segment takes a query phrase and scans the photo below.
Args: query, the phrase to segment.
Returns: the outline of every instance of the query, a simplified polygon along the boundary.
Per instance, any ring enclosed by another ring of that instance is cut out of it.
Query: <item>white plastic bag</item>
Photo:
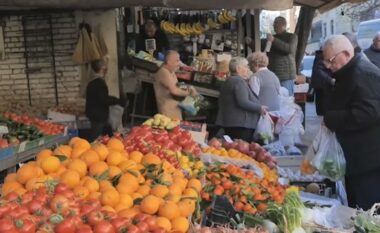
[[[257,141],[258,141],[264,144],[268,144],[273,140],[274,136],[273,134],[274,130],[274,124],[269,114],[267,112],[265,115],[261,115],[256,128],[254,135],[254,140]]]
[[[310,163],[320,172],[320,174],[334,181],[342,180],[344,178],[346,166],[346,162],[343,151],[336,137],[335,133],[331,131],[327,128],[323,126],[321,129],[321,138],[320,145],[317,152],[315,156]]]
[[[109,117],[108,121],[113,131],[120,131],[123,127],[122,122],[122,118],[124,110],[124,108],[119,105],[113,105],[109,107]]]

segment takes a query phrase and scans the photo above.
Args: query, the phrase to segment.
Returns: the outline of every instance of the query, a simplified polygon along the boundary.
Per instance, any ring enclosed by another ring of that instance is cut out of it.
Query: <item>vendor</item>
[[[155,75],[154,88],[156,99],[157,104],[158,112],[174,119],[182,119],[182,115],[181,110],[178,106],[178,102],[174,97],[185,97],[191,95],[196,95],[197,93],[194,87],[190,86],[186,89],[182,89],[177,86],[178,81],[175,72],[180,66],[180,57],[177,51],[168,50],[165,56],[164,63]]]
[[[146,50],[145,43],[147,39],[155,39],[156,46],[156,50],[154,52],[154,57],[157,58],[159,57],[159,53],[164,53],[168,50],[170,49],[168,39],[165,33],[161,31],[153,20],[149,19],[150,20],[147,20],[144,26],[144,30],[141,32],[136,41],[136,52],[143,51],[148,52],[150,52]]]

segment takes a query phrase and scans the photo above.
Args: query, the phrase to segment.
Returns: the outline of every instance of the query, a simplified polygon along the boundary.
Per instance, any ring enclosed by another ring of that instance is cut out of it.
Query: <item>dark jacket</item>
[[[154,57],[157,58],[158,58],[158,54],[159,52],[163,53],[168,50],[170,49],[169,42],[169,41],[165,33],[159,30],[157,30],[155,36],[153,37],[149,37],[143,30],[139,35],[137,38],[136,43],[136,52],[142,51],[149,52],[145,50],[145,40],[148,39],[155,39],[156,41],[156,49],[154,52]]]
[[[380,69],[360,56],[356,55],[352,60],[338,71],[332,74],[336,81],[329,108],[324,117],[324,121],[327,127],[335,132],[344,152],[347,164],[346,173],[347,176],[355,176],[380,168],[380,90]]]
[[[316,110],[318,115],[323,115],[331,98],[331,94],[333,86],[332,83],[331,71],[327,69],[323,63],[323,51],[319,50],[315,52],[315,57],[313,65],[311,80],[311,87],[314,88],[316,95]]]
[[[89,82],[86,91],[86,107],[85,112],[90,121],[104,123],[108,121],[109,110],[109,106],[119,104],[119,99],[115,97],[109,95],[108,88],[106,83],[104,79],[100,77],[98,77]]]
[[[380,68],[380,49],[375,48],[372,44],[369,48],[364,51],[364,52],[370,61],[378,67]]]
[[[242,127],[250,129],[255,129],[259,118],[261,109],[261,105],[258,98],[249,87],[248,80],[245,80],[238,76],[231,76],[224,82],[222,86],[220,91],[219,102],[217,125],[228,127]]]
[[[297,35],[291,33],[285,32],[283,33],[274,35],[275,39],[273,40],[270,52],[268,53],[269,63],[268,68],[277,75],[280,81],[288,80],[292,80],[296,78],[296,69],[295,56],[297,47],[298,39]]]

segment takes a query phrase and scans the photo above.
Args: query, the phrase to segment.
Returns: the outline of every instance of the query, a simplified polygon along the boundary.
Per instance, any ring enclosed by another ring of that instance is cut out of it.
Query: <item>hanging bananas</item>
[[[231,12],[223,10],[218,16],[218,22],[221,24],[226,24],[230,22],[236,21],[236,17],[231,14]]]
[[[160,22],[160,28],[165,32],[169,34],[178,34],[184,37],[187,36],[195,35],[199,35],[205,32],[206,28],[203,27],[200,22],[195,23],[191,24],[187,23],[178,23],[174,25],[172,22],[166,21],[165,22],[164,20]]]

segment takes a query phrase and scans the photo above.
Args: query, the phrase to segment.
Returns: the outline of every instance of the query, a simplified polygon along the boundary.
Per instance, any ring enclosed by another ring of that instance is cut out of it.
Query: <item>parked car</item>
[[[315,57],[314,55],[310,56],[304,56],[300,69],[300,73],[305,76],[308,83],[310,84],[311,82],[312,71]],[[309,102],[313,102],[314,100],[314,91],[310,86],[309,88],[307,97],[307,101]]]
[[[357,37],[359,46],[363,49],[367,49],[372,43],[373,38],[378,31],[380,31],[380,19],[373,19],[375,20],[371,20],[360,22],[360,23],[358,27]]]

